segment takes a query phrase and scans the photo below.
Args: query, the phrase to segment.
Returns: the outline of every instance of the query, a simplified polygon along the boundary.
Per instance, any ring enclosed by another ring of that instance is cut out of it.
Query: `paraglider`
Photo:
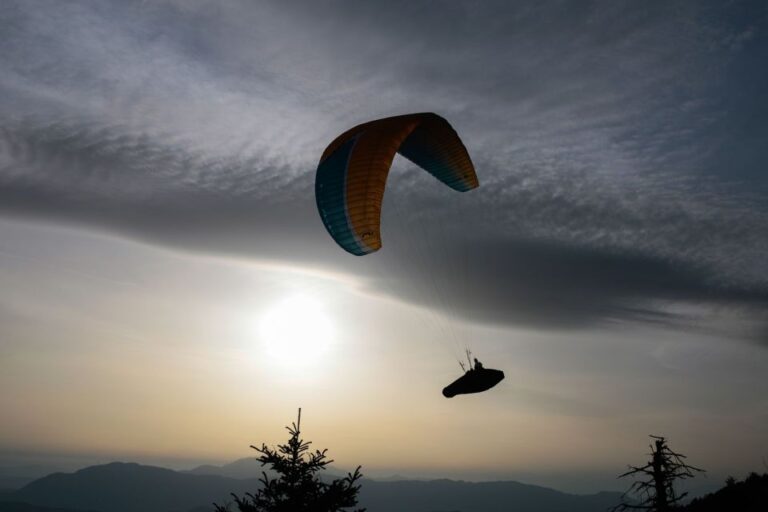
[[[445,119],[433,113],[417,113],[375,120],[354,127],[338,136],[325,150],[318,165],[315,184],[316,202],[321,219],[332,238],[346,251],[359,256],[369,254],[381,248],[380,222],[382,202],[388,173],[397,152],[431,174],[452,189],[463,192],[476,188],[479,184],[475,170],[465,146],[451,126]]]
[[[433,113],[416,113],[375,120],[358,125],[337,136],[323,152],[316,172],[315,189],[316,203],[320,217],[328,233],[339,246],[353,255],[362,256],[379,250],[382,246],[380,230],[382,202],[390,167],[396,154],[400,154],[454,190],[464,193],[479,186],[478,178],[466,148],[456,132],[445,119]],[[490,389],[505,377],[502,371],[484,368],[475,358],[475,364],[460,378],[443,390],[443,395],[450,398],[458,394],[478,393]]]
[[[489,390],[504,379],[504,372],[499,370],[484,368],[482,364],[475,357],[474,362],[474,366],[465,371],[465,374],[443,389],[442,394],[447,398],[451,398],[457,395],[477,393]],[[468,359],[471,352],[467,351]],[[460,365],[464,368],[463,364]]]

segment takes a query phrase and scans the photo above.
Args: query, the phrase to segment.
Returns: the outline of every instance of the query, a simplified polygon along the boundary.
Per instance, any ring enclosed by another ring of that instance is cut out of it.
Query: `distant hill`
[[[222,466],[210,465],[202,465],[187,471],[181,471],[184,473],[199,475],[216,475],[229,478],[246,479],[258,478],[262,476],[262,473],[265,469],[255,457],[243,458]]]
[[[18,489],[31,482],[35,480],[35,477],[13,476],[8,476],[0,475],[0,490],[9,490]]]
[[[11,502],[0,502],[0,512],[96,512],[94,511],[86,511],[69,509],[44,507],[25,503]]]
[[[0,466],[0,490],[5,490],[18,489],[31,482],[44,476],[57,471],[61,471],[61,468],[42,465],[17,465],[15,466]]]
[[[74,473],[56,473],[37,480],[17,491],[4,496],[5,501],[29,503],[41,507],[51,507],[108,512],[182,512],[211,510],[213,501],[221,504],[231,501],[230,493],[242,494],[254,491],[259,485],[256,479],[239,479],[207,474],[197,474],[129,463],[113,463],[83,469]],[[435,512],[439,511],[472,512],[497,512],[513,510],[517,512],[602,512],[619,501],[620,493],[600,493],[592,495],[572,495],[546,488],[509,481],[475,483],[447,480],[419,481],[385,481],[363,480],[359,502],[371,512]],[[0,508],[0,512],[72,512],[43,510],[34,508],[17,510]]]
[[[573,495],[546,488],[509,481],[475,483],[449,480],[382,482],[366,480],[361,483],[360,504],[367,507],[369,512],[387,512],[391,511],[410,512],[441,511],[472,512],[507,512],[511,510],[518,512],[603,512],[620,501],[621,493],[606,492],[589,495]]]
[[[105,512],[156,512],[185,511],[196,507],[209,506],[213,501],[224,503],[231,500],[230,493],[234,492],[240,494],[254,490],[259,483],[255,480],[244,480],[230,479],[218,476],[185,474],[167,469],[130,463],[112,463],[105,465],[88,467],[73,473],[55,473],[35,481],[8,496],[14,501],[52,507],[99,510]]]
[[[242,458],[230,463],[221,466],[211,465],[202,465],[189,470],[180,471],[184,473],[199,475],[216,475],[229,478],[246,479],[261,478],[264,472],[271,478],[275,476],[275,473],[260,463],[254,456],[249,458]],[[332,476],[337,479],[339,475],[346,475],[346,471],[330,466],[326,472],[326,476]]]
[[[715,492],[693,500],[689,505],[684,508],[684,512],[722,512],[727,511],[750,512],[763,512],[768,510],[768,474],[759,475],[753,472],[743,481],[731,480],[726,486]]]

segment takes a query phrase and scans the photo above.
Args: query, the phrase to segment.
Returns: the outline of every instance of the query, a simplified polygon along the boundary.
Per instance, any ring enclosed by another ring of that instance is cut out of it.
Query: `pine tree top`
[[[263,466],[267,466],[279,476],[272,478],[268,477],[265,471],[259,480],[263,486],[254,493],[250,493],[241,498],[236,495],[232,495],[240,512],[345,512],[364,512],[364,509],[348,510],[357,505],[357,495],[361,486],[357,483],[362,477],[359,466],[345,477],[326,483],[320,479],[318,474],[334,461],[327,458],[327,449],[310,451],[311,442],[303,441],[300,429],[301,409],[299,409],[298,421],[286,427],[290,435],[288,441],[272,449],[264,443],[260,447],[250,446],[260,454],[257,459]],[[228,506],[215,505],[217,512],[231,512]]]

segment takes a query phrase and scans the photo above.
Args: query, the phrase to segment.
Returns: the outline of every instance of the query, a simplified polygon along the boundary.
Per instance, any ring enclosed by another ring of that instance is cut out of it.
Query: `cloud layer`
[[[99,226],[163,244],[331,267],[371,276],[371,287],[478,321],[560,327],[630,319],[709,328],[708,318],[728,317],[727,331],[740,333],[744,318],[763,318],[768,298],[768,220],[765,140],[768,76],[759,64],[768,56],[768,11],[760,2],[732,6],[618,2],[521,4],[404,2],[393,5],[329,2],[296,4],[237,2],[78,3],[12,2],[0,13],[0,213]],[[435,111],[449,119],[467,144],[481,179],[481,188],[469,194],[455,195],[405,162],[397,159],[385,203],[384,251],[368,258],[352,259],[332,245],[314,212],[313,174],[318,156],[335,134],[363,120],[414,111]],[[766,330],[750,329],[750,335],[764,337]]]

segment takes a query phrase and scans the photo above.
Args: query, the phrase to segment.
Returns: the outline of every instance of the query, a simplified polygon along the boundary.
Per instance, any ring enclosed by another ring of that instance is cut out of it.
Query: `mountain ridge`
[[[57,472],[39,479],[14,492],[8,493],[2,499],[7,502],[14,501],[42,507],[109,512],[184,512],[192,510],[213,510],[212,502],[223,504],[232,501],[231,493],[241,495],[259,488],[258,479],[239,479],[218,475],[190,473],[134,463],[114,462],[107,464],[87,467],[72,473]],[[617,502],[620,493],[604,492],[586,495],[568,494],[553,489],[512,481],[470,482],[445,479],[427,480],[380,481],[365,478],[359,496],[361,506],[367,507],[369,512],[419,512],[443,510],[466,512],[505,512],[512,506],[519,512],[601,512]]]

